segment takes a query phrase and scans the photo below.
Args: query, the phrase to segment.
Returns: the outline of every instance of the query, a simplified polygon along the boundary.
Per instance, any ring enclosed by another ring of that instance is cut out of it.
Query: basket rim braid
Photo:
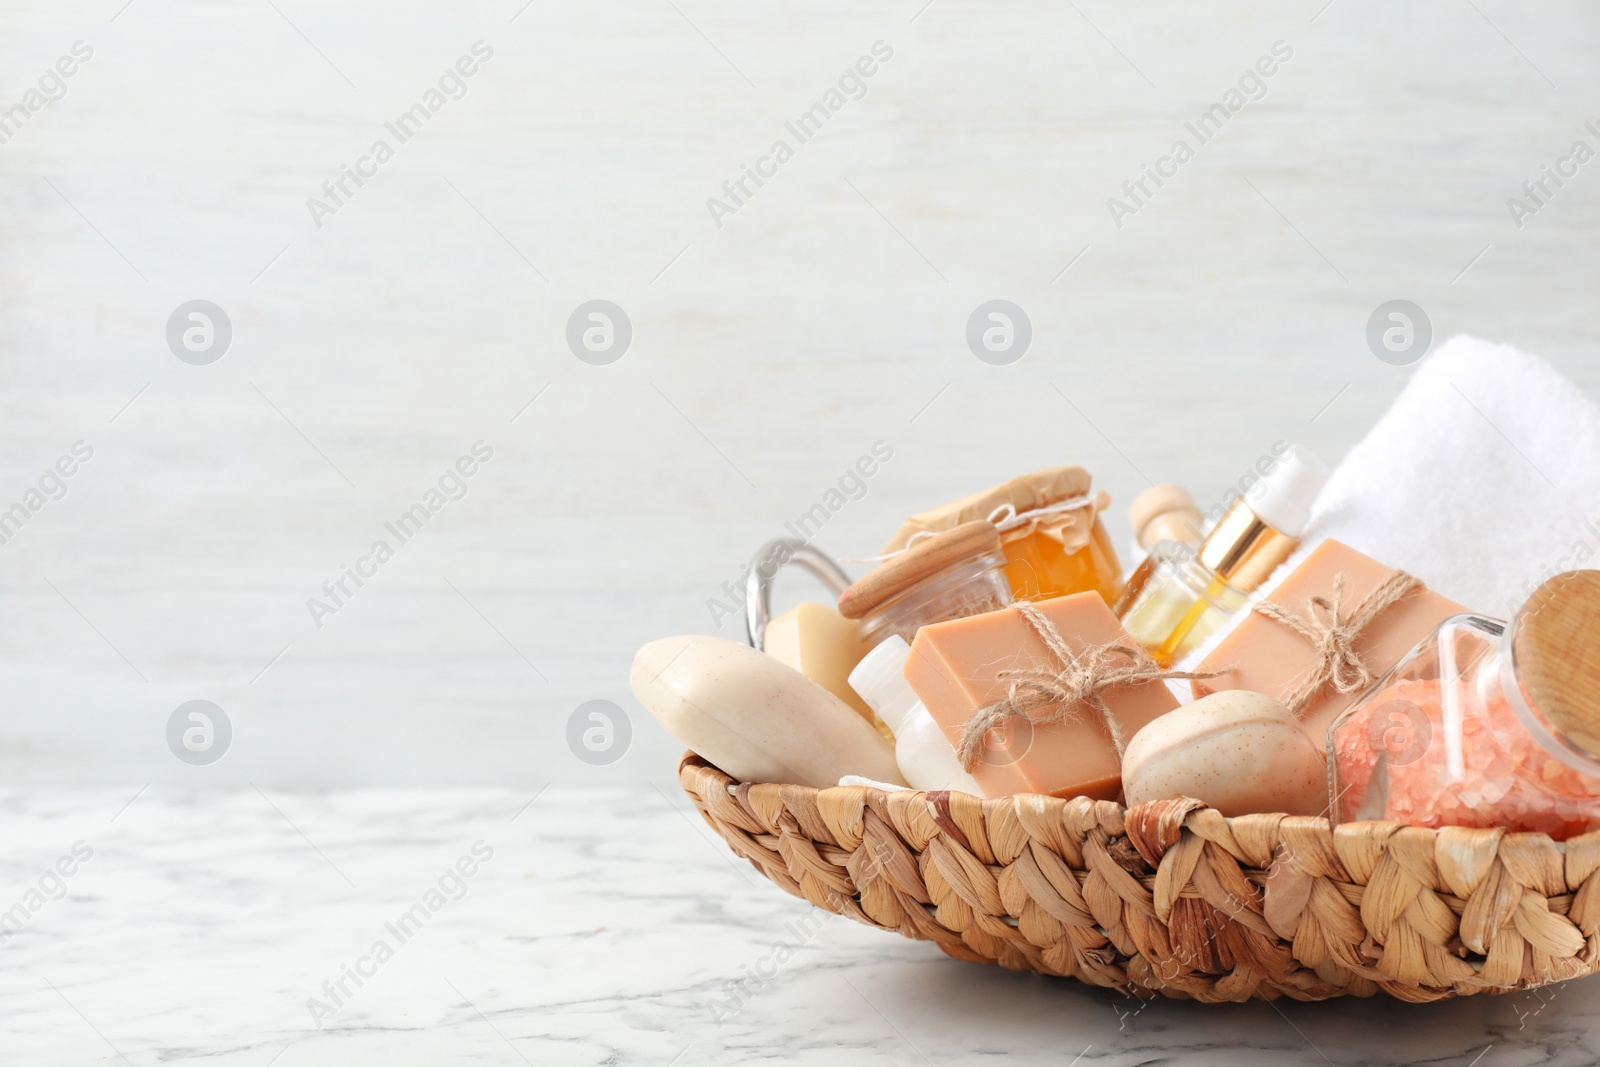
[[[1453,827],[1426,829],[1389,822],[1354,822],[1331,828],[1326,818],[1265,814],[1229,818],[1192,799],[1158,801],[1127,809],[1114,802],[1027,794],[986,800],[966,793],[738,782],[690,751],[679,763],[679,783],[711,826],[770,881],[816,906],[873,927],[932,942],[953,958],[1066,977],[1130,993],[1218,1002],[1287,997],[1302,1001],[1383,992],[1410,1002],[1519,990],[1590,975],[1600,966],[1600,831],[1558,842],[1544,834]]]

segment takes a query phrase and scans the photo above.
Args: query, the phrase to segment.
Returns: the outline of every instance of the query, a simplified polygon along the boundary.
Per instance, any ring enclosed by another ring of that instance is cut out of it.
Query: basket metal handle
[[[837,596],[850,586],[851,580],[832,557],[806,542],[791,538],[777,538],[762,545],[753,558],[746,580],[745,618],[747,643],[757,650],[764,650],[765,631],[771,615],[771,586],[776,574],[786,566],[798,566],[810,572]]]

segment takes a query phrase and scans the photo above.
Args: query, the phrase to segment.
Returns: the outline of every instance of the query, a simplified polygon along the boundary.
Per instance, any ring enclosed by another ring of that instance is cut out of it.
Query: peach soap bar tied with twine
[[[1324,540],[1204,658],[1197,672],[1213,675],[1190,683],[1197,698],[1223,690],[1246,689],[1273,697],[1293,711],[1320,748],[1325,746],[1328,728],[1336,718],[1443,621],[1468,609],[1427,589],[1419,579],[1390,568],[1334,539]]]
[[[1194,675],[1162,670],[1129,638],[1098,593],[1086,592],[924,626],[917,634],[904,669],[906,678],[988,797],[1027,793],[1115,800],[1121,793],[1121,753],[1127,742],[1141,727],[1179,706],[1164,679]]]

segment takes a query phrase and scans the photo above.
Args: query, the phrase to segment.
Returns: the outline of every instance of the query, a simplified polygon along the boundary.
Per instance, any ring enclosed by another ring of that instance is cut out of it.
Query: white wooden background
[[[1404,296],[1427,309],[1438,338],[1465,331],[1541,352],[1596,395],[1600,162],[1591,163],[1519,231],[1504,203],[1599,118],[1600,11],[1579,0],[1519,6],[1502,0],[1109,3],[953,0],[752,5],[699,0],[378,3],[9,0],[0,7],[0,109],[16,102],[77,39],[95,50],[67,89],[0,149],[0,509],[81,438],[95,458],[0,551],[0,779],[24,783],[498,784],[670,780],[677,749],[631,702],[625,672],[636,645],[658,635],[715,629],[705,604],[757,544],[812,505],[877,438],[895,457],[817,538],[834,553],[870,554],[905,513],[1033,467],[1080,461],[1112,492],[1120,541],[1125,503],[1148,479],[1179,479],[1209,500],[1279,436],[1303,440],[1336,461],[1406,378],[1366,350],[1364,323],[1379,302]],[[319,631],[305,603],[480,438],[496,450],[463,499],[450,505]],[[1104,203],[1280,39],[1295,52],[1252,102],[1119,231]],[[304,203],[481,38],[495,53],[453,100],[320,230]],[[894,57],[739,213],[717,229],[704,203],[880,39]],[[968,313],[993,297],[1018,302],[1034,322],[1033,349],[1012,367],[982,365],[963,344]],[[634,715],[632,750],[605,769],[579,763],[564,743],[567,716],[588,699],[616,700]],[[233,749],[211,768],[184,766],[165,747],[166,718],[193,697],[217,701],[234,721]],[[617,301],[633,320],[633,347],[610,367],[580,363],[563,342],[567,315],[594,297]],[[210,367],[181,364],[163,339],[171,310],[195,297],[216,301],[233,321],[233,347]]]

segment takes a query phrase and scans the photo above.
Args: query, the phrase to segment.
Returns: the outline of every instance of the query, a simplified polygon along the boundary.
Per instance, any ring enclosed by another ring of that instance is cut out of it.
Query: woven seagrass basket
[[[1131,993],[1218,1002],[1285,996],[1303,1001],[1380,992],[1418,1003],[1480,992],[1503,993],[1584,976],[1600,968],[1600,831],[1559,843],[1542,834],[1456,828],[1421,829],[1388,822],[1347,823],[1331,830],[1326,818],[1255,815],[1229,819],[1193,800],[1160,801],[1128,810],[1111,802],[1026,795],[986,800],[963,793],[740,783],[690,752],[679,765],[679,782],[714,829],[766,877],[793,895],[867,925],[934,943],[955,958],[1070,978]]]

